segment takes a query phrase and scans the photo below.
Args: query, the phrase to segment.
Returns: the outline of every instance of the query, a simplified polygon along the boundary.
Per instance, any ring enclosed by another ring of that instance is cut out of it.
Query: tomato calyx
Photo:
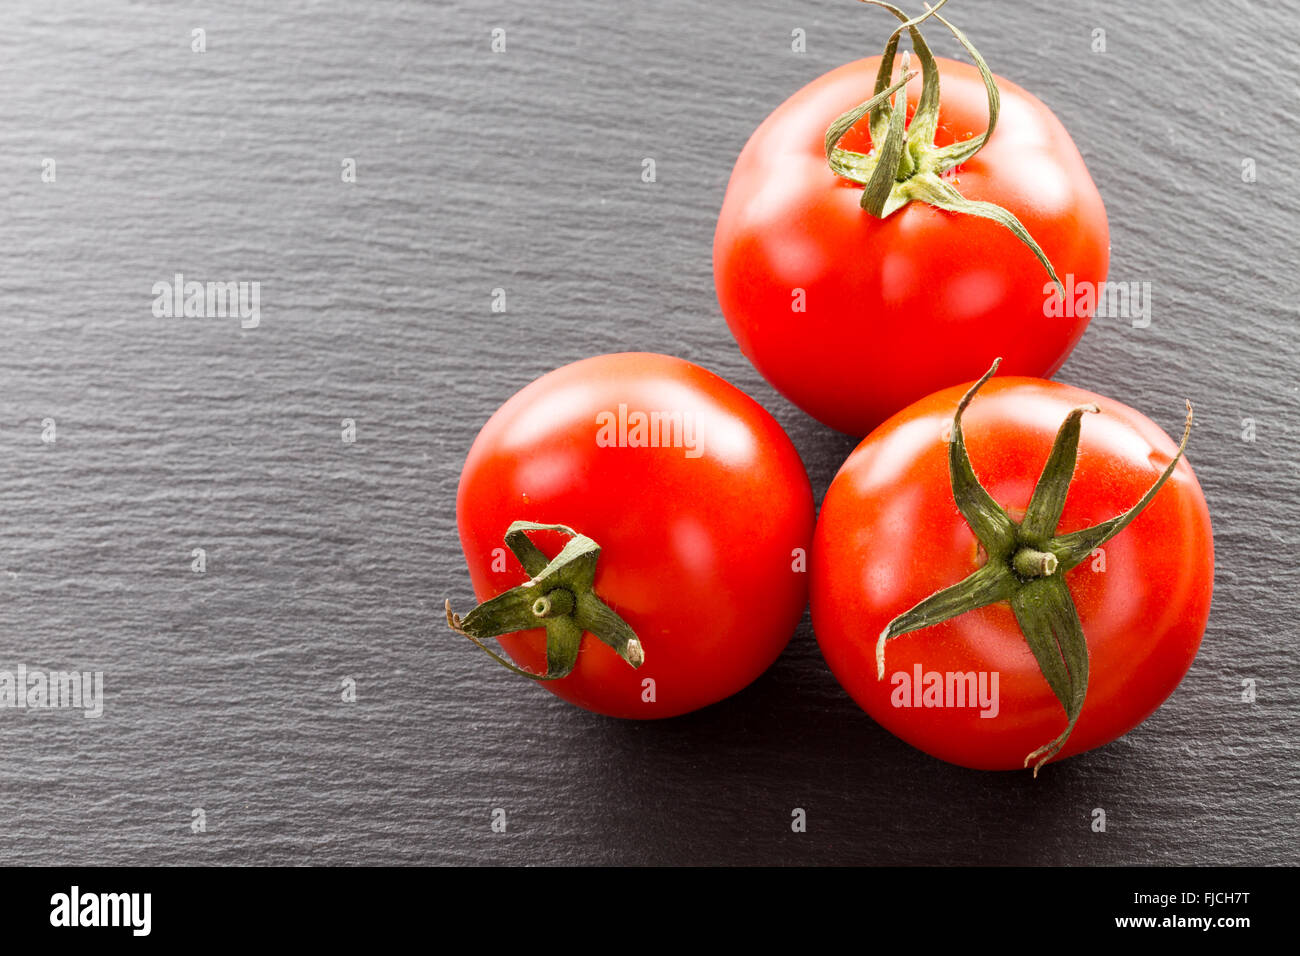
[[[566,526],[514,521],[503,538],[531,579],[477,606],[463,618],[452,612],[450,600],[445,603],[448,626],[483,649],[489,656],[513,672],[535,680],[556,680],[567,676],[574,670],[584,632],[590,633],[615,650],[634,669],[644,663],[644,651],[633,629],[597,595],[592,587],[601,547],[593,540]],[[521,668],[487,646],[486,640],[514,632],[534,629],[544,626],[547,636],[547,672],[540,674]],[[559,531],[572,538],[553,559],[549,558],[526,536],[529,531]]]
[[[1087,643],[1064,575],[1091,555],[1095,549],[1118,534],[1148,506],[1172,474],[1185,449],[1194,417],[1188,401],[1185,429],[1176,454],[1154,484],[1131,509],[1099,525],[1065,534],[1056,533],[1075,469],[1083,414],[1100,412],[1094,404],[1073,409],[1059,429],[1022,521],[1017,524],[978,481],[971,465],[961,425],[962,413],[999,366],[1001,358],[963,395],[954,417],[948,451],[950,480],[956,505],[987,555],[987,561],[963,581],[936,592],[890,622],[879,636],[876,649],[877,679],[884,679],[886,643],[892,639],[945,621],[971,610],[1007,600],[1045,679],[1066,713],[1067,725],[1062,733],[1025,757],[1024,767],[1033,764],[1033,775],[1065,746],[1080,716],[1087,691],[1089,659]]]
[[[827,130],[824,146],[827,163],[835,174],[864,186],[860,206],[872,216],[883,219],[915,200],[946,211],[989,219],[1009,230],[1037,256],[1064,298],[1066,293],[1051,261],[1013,212],[992,203],[965,199],[943,175],[970,159],[985,145],[995,129],[1000,109],[999,89],[985,61],[963,32],[937,13],[949,0],[942,0],[919,17],[910,19],[897,7],[883,0],[862,0],[890,11],[903,23],[888,37],[871,98],[837,118]],[[987,129],[978,136],[940,148],[934,144],[940,105],[940,77],[934,57],[917,25],[932,16],[948,29],[973,59],[987,90],[989,118]],[[903,30],[907,30],[921,67],[922,89],[911,123],[906,124],[907,98],[905,86],[917,73],[909,72],[910,54],[903,52],[900,80],[890,84],[898,44]],[[868,114],[873,153],[863,154],[839,148],[838,143],[856,123]]]

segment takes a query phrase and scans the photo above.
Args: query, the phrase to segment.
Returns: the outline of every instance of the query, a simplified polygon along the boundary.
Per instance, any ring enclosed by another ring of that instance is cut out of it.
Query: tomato
[[[580,614],[555,633],[532,626],[498,637],[513,663],[531,675],[572,671],[541,684],[559,697],[589,710],[625,718],[662,718],[688,712],[725,698],[751,683],[777,658],[799,623],[807,598],[806,562],[814,521],[811,487],[800,458],[779,424],[756,402],[715,374],[678,358],[644,352],[591,357],[546,374],[510,398],[488,421],[471,447],[459,484],[456,518],[475,593],[484,602],[535,580],[503,546],[503,537],[515,521],[564,526],[575,534],[528,527],[514,541],[525,548],[524,535],[543,553],[538,566],[587,540],[600,546],[590,590],[627,628],[611,625],[608,642],[583,628]],[[543,585],[510,612],[523,624]],[[561,646],[571,631],[577,656],[564,665]]]
[[[960,460],[961,436],[976,479],[1020,528],[1062,422],[1072,409],[1094,405],[1099,413],[1075,414],[1079,445],[1071,482],[1068,457],[1059,471],[1069,483],[1059,521],[1039,539],[1042,550],[1063,556],[1062,537],[1111,519],[1138,504],[1179,450],[1163,431],[1142,414],[1116,401],[1066,385],[1028,378],[992,378],[971,401],[957,431],[953,419],[963,388],[941,390],[896,414],[862,441],[838,472],[824,500],[815,535],[810,591],[814,629],[826,662],[845,689],[871,717],[895,735],[939,759],[977,769],[1019,769],[1068,728],[1067,712],[1031,648],[1013,601],[1003,599],[882,640],[887,625],[920,603],[1006,556],[991,557],[955,504],[950,451]],[[1098,747],[1134,729],[1168,697],[1188,670],[1206,628],[1213,582],[1213,542],[1207,505],[1189,463],[1181,458],[1145,508],[1094,551],[1083,543],[1082,561],[1068,571],[1064,557],[1055,574],[1073,602],[1085,646],[1077,659],[1082,709],[1055,760]],[[1049,663],[1075,668],[1067,643],[1049,644]],[[1069,628],[1067,611],[1050,619],[1055,641]],[[972,704],[971,689],[986,699]]]
[[[995,356],[1003,356],[1005,373],[1049,377],[1062,365],[1094,313],[1093,300],[1108,270],[1109,232],[1103,201],[1068,132],[1048,107],[1014,83],[997,77],[1001,106],[994,131],[981,149],[938,178],[970,201],[993,203],[1013,214],[1055,267],[1068,297],[1048,305],[1053,280],[1031,248],[1001,223],[913,201],[880,219],[860,207],[862,185],[830,171],[823,139],[835,118],[871,96],[881,56],[843,65],[806,85],[771,113],[747,142],[732,172],[715,232],[713,259],[717,299],[741,350],[772,385],[801,409],[836,429],[861,436],[900,408],[942,387],[978,377]],[[990,123],[988,91],[977,67],[936,56],[940,102],[933,144],[940,149],[978,137]],[[866,120],[851,128],[839,145],[871,159],[874,144]],[[908,130],[915,128],[924,71],[906,86]],[[908,147],[923,158],[936,155],[923,144]]]

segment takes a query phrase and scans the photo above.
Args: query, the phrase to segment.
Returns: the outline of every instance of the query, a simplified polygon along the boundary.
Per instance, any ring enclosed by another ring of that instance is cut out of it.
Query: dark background
[[[511,676],[443,628],[441,602],[473,599],[454,527],[457,473],[477,429],[508,396],[547,369],[598,352],[640,349],[673,353],[717,371],[771,409],[804,455],[818,498],[855,442],[821,427],[772,391],[737,350],[715,305],[710,260],[713,227],[733,160],[758,122],[797,88],[841,62],[878,52],[893,18],[848,0],[607,2],[305,2],[217,4],[26,0],[0,13],[0,242],[0,563],[0,668],[104,670],[105,715],[0,710],[0,821],[7,863],[1297,863],[1297,353],[1297,11],[1259,3],[955,0],[947,9],[998,72],[1042,97],[1073,134],[1109,208],[1113,280],[1153,284],[1151,327],[1099,317],[1058,377],[1133,405],[1176,434],[1187,396],[1199,414],[1190,454],[1214,515],[1218,567],[1212,618],[1197,662],[1170,701],[1124,740],[1031,776],[972,772],[925,757],[878,728],[842,692],[823,664],[806,619],[778,664],[741,695],[698,713],[660,723],[619,722],[580,711]],[[261,327],[242,331],[237,318],[155,319],[151,287],[180,271],[193,279],[261,282]],[[959,55],[937,28],[926,32],[939,54]],[[790,832],[794,807],[808,811],[807,833]],[[507,810],[508,832],[491,832],[492,808]],[[658,182],[641,182],[642,158],[656,159]],[[192,548],[207,549],[206,574],[191,571]],[[807,31],[807,53],[791,52],[792,29]],[[507,289],[507,313],[490,311],[496,287]],[[343,159],[356,159],[357,183],[341,182]],[[341,441],[342,419],[356,419],[357,442]],[[506,29],[506,53],[489,49],[495,27]],[[205,29],[207,52],[191,51],[192,29]],[[1092,832],[1093,808],[1106,810],[1107,832]],[[341,700],[343,678],[356,680],[357,702]],[[206,811],[207,832],[191,832],[193,809]],[[56,160],[56,182],[41,181],[44,158]]]

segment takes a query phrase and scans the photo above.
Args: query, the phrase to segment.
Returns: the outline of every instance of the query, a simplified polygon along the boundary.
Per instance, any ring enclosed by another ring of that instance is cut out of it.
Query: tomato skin
[[[1007,603],[995,604],[890,640],[885,648],[885,679],[877,680],[875,641],[888,622],[937,590],[963,579],[983,561],[976,539],[955,506],[948,473],[946,437],[965,386],[943,390],[901,411],[864,439],[838,472],[821,507],[814,543],[811,595],[814,630],[827,663],[844,688],[871,717],[901,739],[942,760],[976,769],[1021,769],[1027,754],[1056,737],[1066,726],[1065,713],[1044,679]],[[1089,684],[1080,719],[1058,759],[1106,744],[1139,725],[1174,691],[1195,656],[1207,623],[1213,583],[1213,542],[1207,503],[1185,457],[1148,508],[1104,547],[1104,571],[1093,557],[1066,574],[1090,653]],[[1116,401],[1065,385],[1034,379],[996,377],[986,384],[963,415],[963,429],[975,474],[991,495],[1019,522],[1062,422],[1071,409],[1094,402],[1102,411],[1083,417],[1078,463],[1058,531],[1065,533],[1098,524],[1133,507],[1176,453],[1176,444],[1148,418]],[[919,663],[923,673],[997,672],[999,684],[998,716],[983,719],[978,708],[893,706],[894,674],[912,674]]]
[[[1084,301],[1061,317],[1044,317],[1048,273],[1029,249],[999,224],[913,202],[881,221],[859,208],[862,187],[830,172],[822,149],[826,129],[839,115],[871,96],[879,56],[846,64],[811,82],[774,111],[752,135],[733,169],[716,229],[713,252],[715,282],[720,306],[743,353],[776,389],[805,411],[838,430],[861,436],[900,408],[944,386],[977,377],[1000,355],[1004,374],[1048,377],[1059,368],[1083,333],[1094,310]],[[986,145],[956,171],[955,187],[968,199],[992,202],[1014,213],[1050,258],[1063,282],[1101,284],[1108,274],[1109,234],[1104,205],[1078,150],[1057,117],[1040,101],[1008,80],[997,78],[1002,103],[998,124]],[[939,146],[980,135],[988,125],[987,97],[975,67],[937,57],[941,81]],[[846,150],[871,151],[865,120],[840,143]],[[914,112],[922,83],[918,76],[908,86],[909,113]],[[803,311],[795,311],[797,289],[803,289]]]
[[[663,718],[695,710],[741,690],[769,667],[787,644],[807,604],[806,560],[795,567],[794,549],[810,550],[814,519],[811,485],[799,456],[779,424],[756,402],[714,374],[681,359],[644,352],[591,357],[548,373],[513,396],[488,421],[473,444],[462,472],[457,501],[458,525],[475,592],[481,602],[527,580],[528,576],[503,546],[502,537],[512,520],[567,525],[602,546],[593,589],[638,633],[646,661],[636,670],[590,633],[584,636],[575,672],[560,680],[538,682],[557,696],[592,711],[624,718]],[[599,414],[618,414],[620,404],[632,411],[677,411],[694,422],[700,455],[687,455],[690,436],[683,431],[681,447],[603,447],[597,443]],[[515,663],[538,674],[546,671],[545,632],[540,629],[507,635],[499,641]],[[567,539],[555,531],[530,535],[552,557]],[[655,701],[643,700],[644,680],[654,679]]]

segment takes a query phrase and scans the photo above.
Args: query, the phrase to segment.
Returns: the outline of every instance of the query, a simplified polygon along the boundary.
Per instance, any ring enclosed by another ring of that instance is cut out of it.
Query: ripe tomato
[[[1048,258],[1072,296],[1045,313],[1053,280],[1032,250],[1003,225],[977,215],[944,211],[918,199],[879,219],[859,205],[862,186],[831,171],[823,144],[828,128],[837,117],[872,96],[881,56],[845,64],[813,81],[784,102],[759,126],[739,156],[726,191],[712,249],[718,302],[742,351],[771,384],[800,408],[838,430],[860,436],[907,404],[954,382],[974,380],[1000,354],[1006,373],[1048,377],[1063,364],[1093,315],[1092,298],[1108,273],[1109,233],[1103,202],[1070,135],[1047,106],[1019,86],[998,77],[1001,107],[993,134],[979,151],[939,177],[968,200],[992,203],[1014,214]],[[978,137],[990,123],[989,99],[978,68],[936,57],[940,102],[933,143],[940,149]],[[869,159],[875,144],[863,119],[838,144]],[[909,132],[915,123],[923,76],[906,85]]]
[[[1161,429],[1138,412],[1110,399],[1062,384],[1027,378],[994,378],[981,388],[954,431],[954,414],[964,389],[942,390],[896,414],[865,439],[842,466],[824,499],[814,539],[811,598],[814,629],[826,661],[844,688],[876,721],[905,741],[943,760],[978,769],[1022,768],[1067,729],[1067,716],[1021,626],[1020,610],[1004,599],[883,640],[885,626],[924,600],[1005,557],[982,546],[955,501],[948,454],[961,452],[952,438],[963,436],[976,479],[1014,523],[1024,520],[1059,427],[1073,408],[1095,405],[1100,414],[1076,415],[1077,462],[1066,492],[1058,525],[1048,521],[1038,547],[1064,556],[1059,537],[1106,521],[1135,507],[1178,451]],[[1078,670],[1086,688],[1077,722],[1056,759],[1104,745],[1139,725],[1176,688],[1197,652],[1208,619],[1213,579],[1213,546],[1208,508],[1190,465],[1182,458],[1146,508],[1096,550],[1084,543],[1081,564],[1056,568],[1077,610],[1081,657],[1072,660],[1067,642],[1049,644],[1049,663]],[[1050,619],[1053,641],[1069,629],[1067,613]],[[986,703],[971,706],[970,690],[986,692]],[[878,644],[883,644],[883,678],[878,663]],[[1013,588],[1028,580],[1017,573]]]
[[[546,374],[509,399],[488,421],[473,444],[461,475],[457,503],[459,530],[476,597],[483,602],[541,578],[536,569],[527,572],[502,546],[506,531],[517,521],[566,526],[577,535],[529,527],[522,532],[542,551],[538,566],[588,540],[600,546],[591,590],[618,619],[599,616],[578,592],[573,620],[552,634],[526,613],[548,586],[534,587],[510,613],[525,628],[498,638],[517,666],[535,675],[573,670],[561,679],[541,681],[553,694],[589,710],[626,718],[668,718],[720,700],[747,686],[777,658],[798,624],[807,598],[806,556],[815,522],[810,484],[798,454],[778,423],[757,403],[718,376],[680,359],[646,352],[591,357]],[[581,626],[583,606],[605,624],[610,644]],[[572,636],[575,660],[564,661],[565,636]],[[484,641],[501,628],[479,627]],[[473,614],[455,624],[470,626]]]

